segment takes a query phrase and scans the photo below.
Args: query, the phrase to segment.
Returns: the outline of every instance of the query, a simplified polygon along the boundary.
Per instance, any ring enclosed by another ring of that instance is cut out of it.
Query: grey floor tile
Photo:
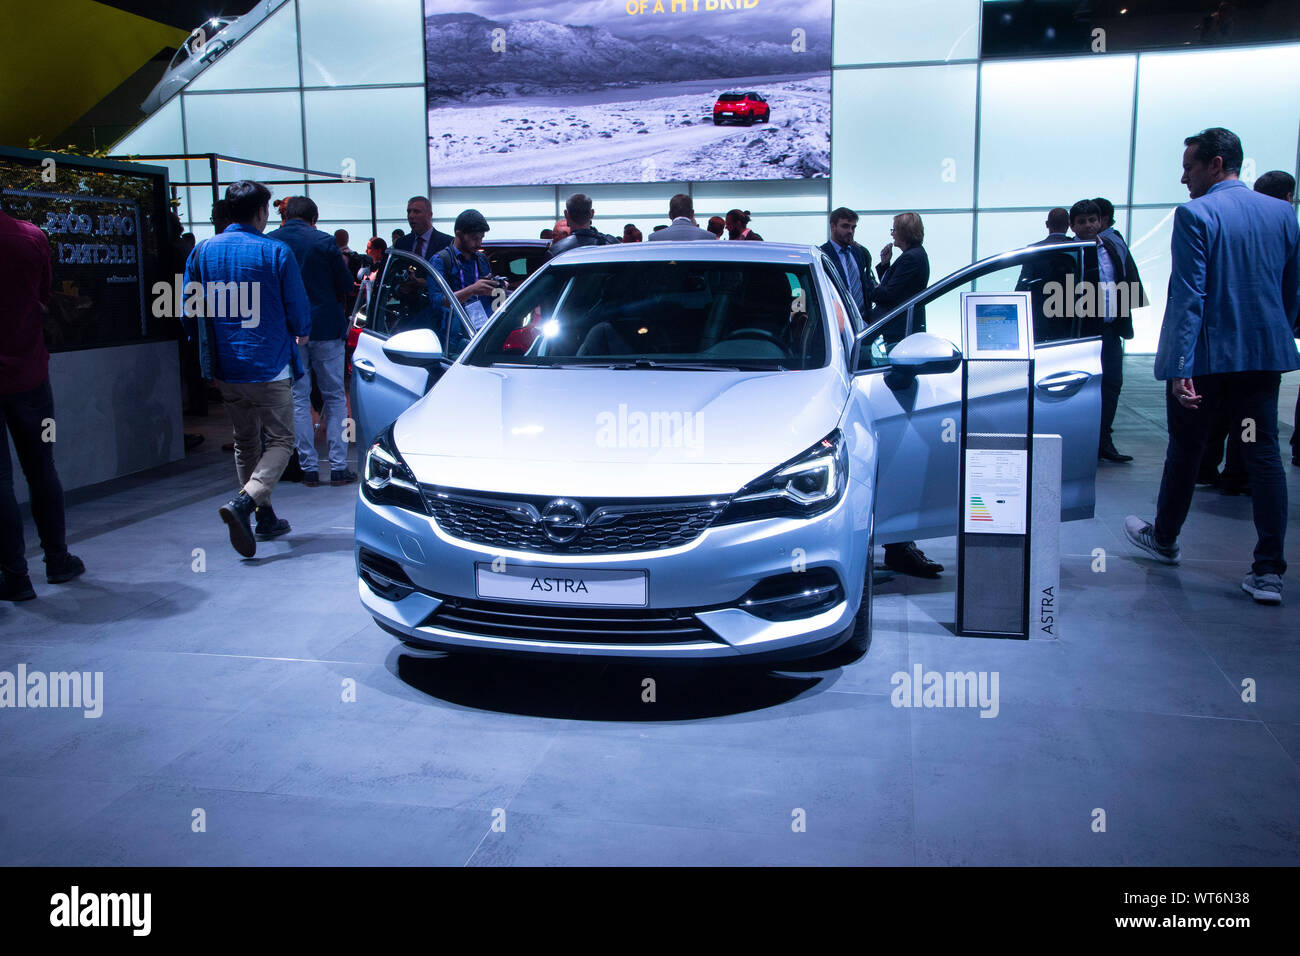
[[[191,865],[326,866],[396,866],[463,865],[490,824],[487,814],[410,805],[378,804],[329,797],[240,792],[149,780],[127,792],[101,810],[78,821],[64,835],[60,843],[29,862],[45,865],[84,865],[87,860],[108,865],[159,866]],[[203,811],[204,832],[195,832],[196,810]]]
[[[1300,779],[1296,766],[1260,722],[1110,712],[1007,703],[996,720],[981,720],[961,711],[913,711],[917,852],[918,863],[1002,865],[1294,865],[1300,862],[1300,805],[1295,798]],[[1093,832],[1093,811],[1105,810],[1106,833]]]
[[[775,823],[771,832],[762,834],[721,829],[694,829],[687,826],[651,825],[586,819],[558,814],[537,814],[510,810],[506,812],[504,832],[488,832],[469,861],[472,866],[731,866],[910,865],[910,853],[892,856],[889,847],[875,843],[869,826],[852,839],[822,837],[817,832],[817,820],[810,820],[806,832],[793,832],[793,817]]]

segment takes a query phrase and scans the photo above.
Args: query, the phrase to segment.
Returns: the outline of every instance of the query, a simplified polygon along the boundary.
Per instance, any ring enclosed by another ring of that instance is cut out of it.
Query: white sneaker
[[[1137,516],[1130,515],[1126,517],[1124,529],[1126,536],[1130,542],[1156,560],[1169,565],[1179,565],[1181,552],[1176,541],[1171,547],[1163,547],[1156,542],[1153,525]]]
[[[1272,605],[1279,605],[1282,601],[1282,580],[1280,575],[1274,574],[1257,575],[1252,572],[1246,576],[1242,583],[1242,590],[1251,595],[1257,603]]]

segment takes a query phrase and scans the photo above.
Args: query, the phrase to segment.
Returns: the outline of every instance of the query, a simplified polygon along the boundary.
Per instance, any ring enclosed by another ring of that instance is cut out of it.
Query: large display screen
[[[426,76],[430,185],[434,187],[500,185],[797,179],[827,177],[830,163],[831,0],[458,0],[425,0]]]
[[[8,215],[35,223],[49,238],[52,268],[51,306],[43,319],[46,345],[52,351],[124,344],[175,333],[150,316],[151,287],[164,271],[166,196],[165,176],[116,164],[92,163],[70,156],[53,156],[15,151],[0,157],[0,204]]]

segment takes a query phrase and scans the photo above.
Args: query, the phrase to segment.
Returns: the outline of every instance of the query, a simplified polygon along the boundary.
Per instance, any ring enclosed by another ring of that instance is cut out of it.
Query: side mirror
[[[431,329],[412,329],[392,335],[382,346],[383,353],[395,364],[416,367],[428,367],[437,363],[443,356],[442,346],[436,334]]]
[[[910,386],[917,376],[952,372],[960,366],[962,356],[959,350],[949,341],[939,336],[918,331],[899,342],[889,354],[890,369],[886,377],[886,383],[891,389],[898,390]]]

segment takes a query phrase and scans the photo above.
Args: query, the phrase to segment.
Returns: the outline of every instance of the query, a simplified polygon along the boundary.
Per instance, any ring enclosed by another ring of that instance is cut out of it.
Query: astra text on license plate
[[[516,566],[498,564],[495,571],[492,564],[477,563],[476,568],[476,591],[480,598],[514,601],[576,605],[642,607],[647,605],[647,576],[645,571]]]

